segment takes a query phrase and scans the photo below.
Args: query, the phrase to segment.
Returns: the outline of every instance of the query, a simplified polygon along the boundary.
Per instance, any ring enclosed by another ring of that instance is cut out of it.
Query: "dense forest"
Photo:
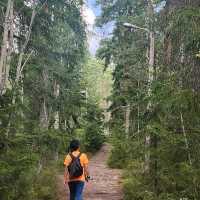
[[[81,0],[0,0],[0,152],[0,200],[56,200],[56,175],[60,171],[69,142],[73,137],[81,140],[83,150],[92,154],[99,150],[105,140],[113,146],[108,162],[110,168],[121,168],[123,172],[122,183],[124,194],[124,200],[200,200],[200,0],[96,0],[96,5],[102,9],[95,22],[98,29],[104,29],[109,23],[114,31],[102,39],[95,58],[90,55],[88,44],[88,33],[87,26],[82,13],[82,8],[86,2]]]
[[[62,165],[64,154],[67,150],[68,144],[71,138],[78,137],[83,141],[83,148],[87,151],[94,151],[99,148],[104,140],[103,131],[103,117],[102,112],[99,107],[100,95],[97,85],[102,81],[103,73],[103,65],[95,60],[93,62],[95,69],[91,68],[91,61],[87,47],[87,40],[86,25],[81,14],[82,1],[48,0],[35,0],[31,1],[17,0],[0,0],[0,32],[1,36],[0,43],[1,47],[0,68],[0,187],[0,200],[41,199],[55,200],[55,179],[57,167]],[[98,73],[99,79],[97,82],[95,72]],[[96,79],[96,85],[92,85],[94,81]],[[86,71],[91,71],[90,75]],[[94,71],[99,68],[98,72]]]
[[[112,0],[108,1],[102,0],[97,0],[98,4],[102,6],[102,12],[97,21],[97,26],[102,27],[108,23],[115,23],[113,32],[111,36],[101,42],[101,47],[98,51],[98,57],[104,59],[106,67],[114,63],[115,67],[113,74],[114,83],[111,97],[109,98],[112,103],[110,110],[112,114],[110,125],[113,135],[113,140],[114,147],[109,162],[112,167],[120,167],[124,169],[124,191],[125,199],[130,200],[153,200],[158,199],[168,200],[193,199],[197,200],[200,199],[200,110],[200,57],[199,53],[200,49],[200,0],[194,0],[189,1],[181,0],[168,0],[164,1],[160,0]]]

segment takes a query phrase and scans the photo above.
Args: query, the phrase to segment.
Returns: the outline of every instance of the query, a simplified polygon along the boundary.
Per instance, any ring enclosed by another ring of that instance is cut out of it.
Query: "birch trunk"
[[[125,130],[126,136],[128,136],[130,127],[130,112],[131,112],[130,108],[130,104],[129,103],[126,107],[125,116]]]
[[[40,127],[46,129],[48,129],[49,121],[48,115],[48,111],[46,102],[46,98],[43,98],[41,110],[40,115]]]
[[[125,65],[123,71],[124,69],[124,80],[122,84],[122,88],[125,96],[126,96],[126,101],[124,121],[125,131],[126,136],[127,138],[129,134],[130,124],[130,116],[131,110],[130,101],[128,97],[130,83],[129,78],[129,68],[130,66]]]
[[[154,33],[151,31],[149,35],[150,39],[150,43],[149,58],[149,70],[148,85],[149,83],[148,96],[150,97],[152,93],[151,86],[152,82],[154,78],[154,65],[155,49],[155,40]],[[145,171],[148,172],[149,172],[150,166],[150,150],[151,139],[150,135],[147,133],[145,140],[145,150],[146,148],[145,157]],[[152,105],[151,101],[149,101],[147,106],[147,110],[151,110],[150,109]]]
[[[30,39],[31,32],[33,24],[36,14],[35,7],[32,12],[32,14],[30,24],[27,32],[25,38],[26,38],[24,43],[21,49],[19,57],[17,66],[15,82],[15,86],[18,86],[20,79],[22,76],[23,69],[28,61],[33,52],[32,50],[30,54],[29,54],[24,62],[25,63],[21,63],[23,62],[24,52],[27,46]],[[13,113],[9,114],[11,115],[8,123],[7,130],[7,135],[9,134],[12,120],[13,120]],[[16,102],[16,90],[14,90],[14,93],[12,99],[12,104],[14,105]],[[23,88],[20,88],[19,91],[21,99],[21,102],[23,102]],[[13,8],[13,1],[11,4],[11,8]],[[9,72],[7,70],[7,72],[9,76]],[[23,115],[22,111],[21,114],[22,115]]]
[[[181,124],[183,134],[184,138],[184,140],[187,151],[189,164],[192,166],[192,162],[191,155],[189,148],[189,144],[186,133],[185,128],[183,117],[182,111],[180,114]]]
[[[47,106],[47,102],[45,94],[44,95],[42,101],[41,107],[40,118],[40,127],[46,129],[48,128],[49,124],[49,115]],[[47,88],[48,81],[48,77],[47,70],[44,69],[42,73],[42,81],[44,85],[45,88]]]
[[[38,176],[41,172],[43,168],[43,165],[41,160],[39,160],[37,170],[37,174]]]
[[[28,44],[28,43],[30,39],[33,23],[36,15],[35,7],[32,12],[32,14],[30,24],[28,30],[28,32],[26,34],[25,38],[26,38],[24,43],[21,49],[18,61],[17,67],[17,71],[16,75],[15,84],[18,85],[18,83],[22,75],[22,73],[24,66],[22,63],[23,61],[24,53]]]
[[[9,35],[9,39],[8,39],[9,41],[7,60],[5,71],[5,83],[4,87],[7,88],[8,88],[9,84],[9,75],[10,69],[11,59],[11,55],[13,51],[13,46],[14,42],[13,38],[14,34],[14,1],[11,2],[10,13],[10,26]]]
[[[59,111],[57,110],[54,114],[54,127],[57,131],[59,128]],[[60,85],[56,82],[58,81],[55,81],[54,86],[54,95],[56,99],[59,97],[60,91]]]
[[[180,112],[180,116],[181,124],[182,131],[184,138],[185,145],[187,152],[188,159],[190,167],[191,165],[191,168],[193,164],[192,160],[192,157],[190,152],[189,143],[188,141],[186,132],[184,122],[183,116],[182,112]],[[194,189],[195,199],[193,200],[197,200],[198,192],[196,181],[196,180],[195,176],[192,181],[193,183]]]
[[[36,14],[35,7],[32,12],[32,14],[30,24],[28,30],[28,32],[27,32],[25,37],[25,41],[22,47],[20,52],[17,66],[15,82],[15,86],[18,86],[20,79],[21,77],[22,79],[22,73],[24,68],[33,52],[33,51],[28,55],[26,60],[25,60],[23,64],[22,65],[25,49],[26,51],[26,48],[30,39],[30,37],[32,29],[33,24]],[[13,104],[15,104],[16,98],[16,91],[15,91],[13,96],[12,103]],[[20,88],[21,99],[23,102],[23,88]]]
[[[154,71],[155,53],[155,37],[153,27],[154,15],[154,11],[153,4],[151,0],[148,0],[148,7],[147,9],[149,21],[149,59],[148,77],[148,86],[149,84],[148,92],[148,96],[151,97],[152,93],[152,91],[151,86],[154,79]],[[145,142],[145,150],[146,148],[145,155],[145,167],[144,167],[146,172],[149,172],[150,166],[150,151],[151,137],[148,132],[146,135]],[[152,103],[153,102],[149,101],[147,106],[147,110],[150,110]]]
[[[7,69],[6,71],[7,59],[8,53],[9,37],[9,31],[12,26],[11,22],[12,24],[13,8],[13,0],[8,0],[5,16],[4,29],[3,34],[3,38],[1,48],[0,66],[0,93],[2,94],[3,91],[5,87],[5,83],[7,78],[6,75],[9,73],[7,72],[6,74]]]
[[[151,31],[149,35],[150,39],[150,43],[149,58],[149,74],[148,81],[149,87],[148,91],[148,95],[150,98],[152,94],[151,85],[154,78],[154,64],[155,48],[155,42],[154,33]],[[145,147],[146,151],[145,156],[145,171],[147,172],[149,171],[150,159],[150,150],[149,150],[151,142],[151,138],[149,134],[147,133],[145,140]],[[147,110],[151,110],[150,109],[152,105],[151,101],[149,101],[147,106]]]
[[[140,110],[139,97],[140,81],[138,81],[138,89],[137,96],[138,100],[137,113],[137,119],[138,117],[137,124],[137,132],[139,135],[140,131]]]

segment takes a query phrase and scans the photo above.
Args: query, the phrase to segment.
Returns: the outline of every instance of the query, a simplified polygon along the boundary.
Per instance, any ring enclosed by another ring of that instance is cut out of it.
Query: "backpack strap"
[[[81,151],[77,157],[78,158],[80,158],[81,154],[82,155]]]
[[[69,154],[69,155],[73,161],[75,158],[75,157],[72,153],[71,151]]]

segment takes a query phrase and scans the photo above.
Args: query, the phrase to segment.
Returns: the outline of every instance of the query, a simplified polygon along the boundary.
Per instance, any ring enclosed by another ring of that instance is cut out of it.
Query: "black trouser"
[[[68,183],[70,192],[70,200],[81,200],[83,199],[82,196],[84,186],[84,182],[82,181],[73,181]]]

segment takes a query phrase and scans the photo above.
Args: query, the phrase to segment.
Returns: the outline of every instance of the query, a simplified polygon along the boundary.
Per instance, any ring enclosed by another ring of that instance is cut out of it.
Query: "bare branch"
[[[20,75],[21,75],[24,68],[27,63],[32,55],[34,51],[32,50],[28,55],[22,66],[20,70]]]

